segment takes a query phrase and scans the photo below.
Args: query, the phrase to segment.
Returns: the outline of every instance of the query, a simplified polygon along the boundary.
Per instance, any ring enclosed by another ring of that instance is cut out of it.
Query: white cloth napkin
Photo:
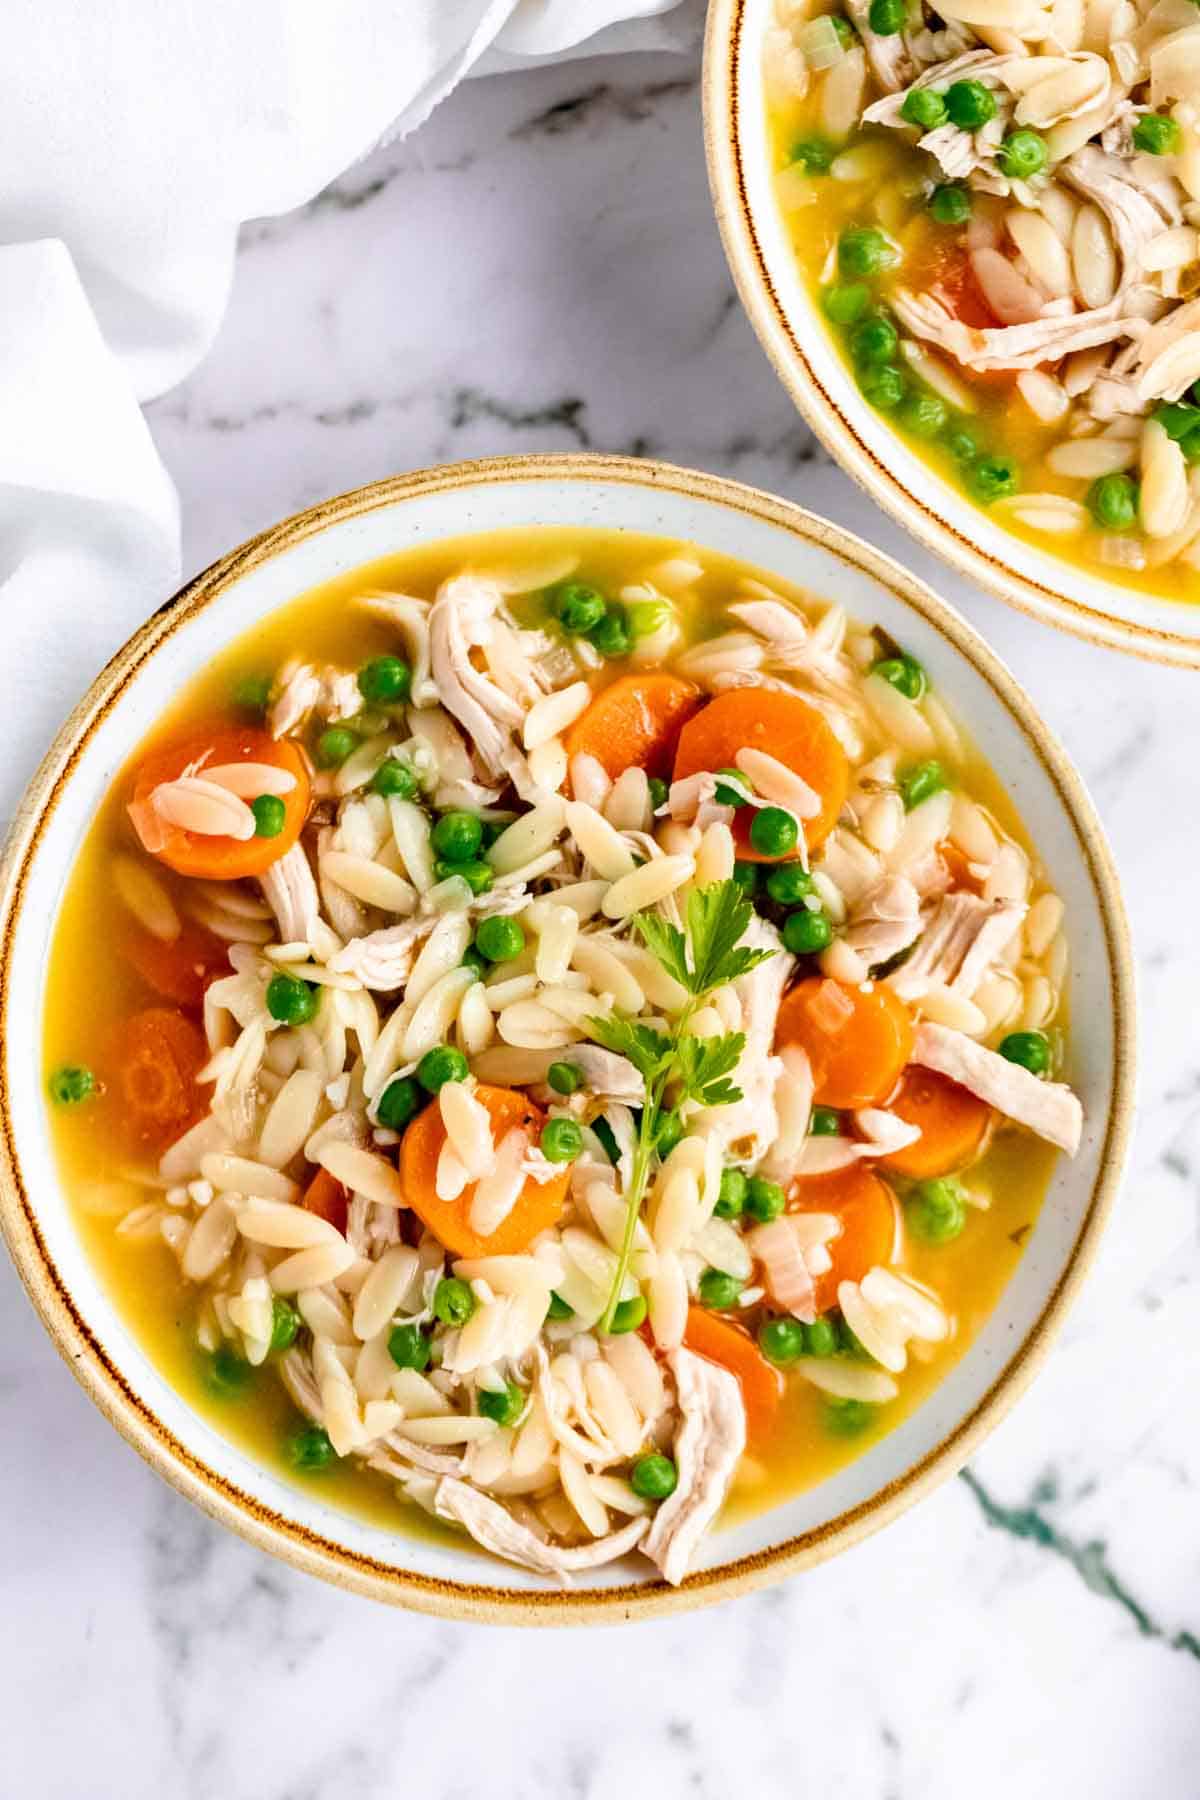
[[[463,76],[583,51],[681,46],[693,38],[701,0],[272,0],[6,0],[4,69],[0,79],[0,636],[6,655],[6,740],[13,750],[0,777],[0,821],[6,816],[59,718],[118,643],[179,581],[179,519],[175,494],[138,407],[183,379],[209,348],[227,301],[240,223],[291,210],[380,142],[415,129]]]

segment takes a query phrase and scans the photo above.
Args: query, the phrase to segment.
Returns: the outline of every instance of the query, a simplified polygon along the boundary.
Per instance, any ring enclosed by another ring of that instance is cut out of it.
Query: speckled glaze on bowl
[[[734,483],[641,461],[565,456],[466,464],[394,478],[309,509],[229,554],[163,607],[120,651],[60,731],[21,806],[0,869],[0,1223],[24,1283],[54,1342],[96,1404],[159,1473],[216,1519],[295,1566],[370,1596],[457,1618],[532,1624],[594,1623],[660,1615],[745,1592],[825,1559],[884,1524],[957,1469],[1032,1377],[1089,1263],[1119,1178],[1129,1128],[1133,1077],[1133,999],[1130,948],[1115,875],[1093,811],[1077,777],[1020,689],[973,631],[928,589],[859,540],[793,506]],[[616,527],[685,539],[772,570],[884,627],[916,653],[970,724],[985,755],[1002,774],[1066,903],[1072,949],[1071,1012],[1089,1026],[1074,1045],[1072,1074],[1089,1119],[1078,1160],[1058,1166],[1046,1206],[998,1309],[960,1363],[915,1414],[835,1478],[751,1521],[710,1536],[695,1574],[673,1590],[632,1564],[592,1572],[566,1593],[474,1551],[393,1533],[332,1509],[311,1487],[300,1491],[224,1439],[170,1388],[130,1333],[88,1263],[56,1176],[42,1089],[41,1021],[46,960],[65,879],[102,794],[166,701],[234,637],[292,596],[362,563],[442,536],[536,524]]]
[[[1157,599],[1074,565],[1005,530],[998,517],[972,504],[956,484],[938,475],[864,399],[834,342],[797,264],[775,197],[761,72],[763,36],[772,15],[773,0],[709,0],[703,85],[705,132],[710,181],[725,251],[745,309],[781,380],[807,421],[839,463],[920,542],[1019,610],[1096,643],[1160,662],[1200,668],[1200,606]]]

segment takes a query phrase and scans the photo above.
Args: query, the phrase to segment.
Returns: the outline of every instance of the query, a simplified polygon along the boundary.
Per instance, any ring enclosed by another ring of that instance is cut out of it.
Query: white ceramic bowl
[[[93,1399],[159,1472],[215,1517],[297,1566],[377,1597],[456,1616],[540,1623],[581,1622],[655,1614],[746,1590],[833,1554],[895,1515],[958,1467],[1031,1376],[1093,1250],[1119,1174],[1131,1112],[1133,1005],[1130,956],[1115,878],[1096,818],[1075,774],[1011,678],[965,622],[910,576],[858,540],[798,509],[736,484],[641,462],[557,456],[466,465],[398,478],[327,503],[283,524],[217,563],[146,624],[105,671],[57,737],[22,806],[0,867],[0,1218],[13,1257],[54,1341]],[[884,627],[918,656],[970,725],[987,758],[1003,775],[1066,903],[1072,949],[1071,1014],[1086,1025],[1073,1042],[1071,1074],[1089,1119],[1080,1156],[1058,1166],[1048,1201],[1000,1307],[962,1360],[918,1412],[836,1477],[751,1522],[712,1535],[689,1582],[673,1591],[626,1566],[596,1571],[565,1594],[475,1551],[409,1537],[344,1515],[236,1449],[174,1392],[138,1346],[87,1260],[55,1173],[42,1088],[41,1020],[46,959],[66,876],[103,793],[153,720],[187,680],[232,639],[282,602],[359,564],[440,536],[531,524],[607,525],[690,540],[774,571]]]
[[[864,401],[799,270],[774,193],[762,76],[762,45],[775,0],[710,0],[704,76],[705,132],[711,185],[726,254],[748,315],[785,386],[813,429],[845,469],[920,541],[1013,606],[1086,639],[1155,660],[1200,668],[1200,606],[1159,600],[1065,561],[1004,529],[999,517],[973,505],[955,482],[942,478]]]

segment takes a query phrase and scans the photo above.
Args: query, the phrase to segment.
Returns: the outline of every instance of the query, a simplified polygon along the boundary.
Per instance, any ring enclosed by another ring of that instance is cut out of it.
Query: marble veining
[[[849,525],[930,579],[989,636],[1063,739],[1090,785],[1125,876],[1144,1010],[1140,1115],[1129,1177],[1098,1265],[1047,1369],[962,1475],[882,1535],[788,1585],[694,1617],[581,1636],[473,1629],[388,1611],[293,1574],[220,1530],[151,1475],[92,1409],[42,1335],[7,1263],[0,1267],[0,1509],[5,1597],[3,1793],[49,1800],[354,1800],[670,1796],[842,1794],[892,1800],[1088,1795],[1090,1800],[1186,1800],[1200,1792],[1200,1469],[1195,1398],[1200,1367],[1200,1261],[1196,1240],[1200,1065],[1190,997],[1200,986],[1194,805],[1200,738],[1194,678],[1098,652],[1023,619],[939,568],[856,490],[800,424],[736,305],[713,224],[703,163],[695,58],[601,59],[467,84],[412,141],[382,149],[298,213],[246,228],[229,316],[205,365],[149,415],[183,499],[189,571],[270,522],[328,493],[433,461],[514,451],[582,448],[660,455],[769,486]]]

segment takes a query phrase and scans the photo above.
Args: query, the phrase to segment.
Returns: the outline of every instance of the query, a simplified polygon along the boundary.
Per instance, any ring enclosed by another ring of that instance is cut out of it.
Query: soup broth
[[[904,649],[826,602],[694,546],[605,531],[531,530],[441,543],[361,569],[294,600],[199,674],[114,783],[67,880],[46,986],[46,1069],[56,1148],[81,1231],[134,1334],[197,1411],[288,1479],[398,1529],[464,1527],[492,1549],[549,1571],[645,1544],[670,1580],[687,1565],[672,1543],[671,1510],[688,1520],[688,1429],[715,1432],[728,1514],[751,1513],[825,1479],[919,1405],[994,1309],[1038,1213],[1062,1135],[1065,946],[1060,907],[1002,787]],[[705,987],[696,899],[725,910],[724,969]],[[775,706],[780,723],[763,739],[753,717]]]

